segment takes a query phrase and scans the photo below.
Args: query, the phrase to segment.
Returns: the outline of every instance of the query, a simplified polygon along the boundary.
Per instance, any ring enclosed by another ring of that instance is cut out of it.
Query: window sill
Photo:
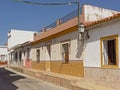
[[[101,68],[105,68],[108,69],[106,68],[111,69],[117,69],[118,67],[118,65],[102,65]]]

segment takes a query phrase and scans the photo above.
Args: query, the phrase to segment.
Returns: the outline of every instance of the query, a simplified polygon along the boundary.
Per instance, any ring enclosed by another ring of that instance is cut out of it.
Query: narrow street
[[[0,90],[69,90],[67,89],[59,86],[53,85],[53,84],[38,80],[28,77],[23,76],[18,74],[17,72],[17,74],[13,72],[9,71],[2,67],[0,67]]]

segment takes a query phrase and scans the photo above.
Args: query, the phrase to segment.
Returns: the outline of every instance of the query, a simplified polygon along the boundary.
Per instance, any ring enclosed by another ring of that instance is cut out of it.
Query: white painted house
[[[10,55],[11,61],[14,60],[15,62],[19,62],[22,58],[21,59],[21,54],[25,56],[25,54],[27,51],[31,50],[31,53],[26,55],[30,55],[31,63],[32,63],[31,68],[34,69],[49,71],[56,73],[64,74],[73,76],[82,77],[88,80],[107,86],[119,89],[120,81],[120,54],[119,56],[120,48],[119,49],[120,41],[120,16],[119,12],[107,9],[96,7],[89,5],[84,5],[83,8],[81,16],[80,14],[81,21],[85,27],[84,37],[88,35],[90,37],[86,39],[86,37],[82,40],[78,40],[78,19],[79,18],[75,17],[63,23],[61,19],[59,23],[57,21],[56,27],[52,28],[49,30],[45,30],[44,32],[36,34],[32,43],[25,43],[25,42],[33,40],[32,38],[26,39],[29,34],[25,34],[25,32],[15,31],[13,29],[13,34],[12,31],[8,34],[8,47],[10,51]],[[25,53],[22,50],[26,50]],[[27,48],[32,48],[33,49],[29,49]]]
[[[51,29],[49,30],[43,30],[45,31],[41,33],[36,35],[35,38],[35,39],[32,43],[32,67],[33,69],[46,70],[57,73],[70,75],[73,76],[84,77],[84,59],[85,55],[83,46],[84,44],[83,42],[78,40],[78,21],[77,14],[75,15],[77,16],[73,18],[69,20],[69,19],[65,22],[64,21],[62,17],[62,19],[58,19],[61,21],[57,21],[56,27],[51,27]],[[83,24],[86,23],[91,22],[102,19],[102,18],[110,16],[115,14],[118,13],[117,11],[106,9],[89,5],[83,5],[82,10],[82,12],[80,16],[80,20]],[[68,16],[77,13],[74,10],[74,12],[70,14],[63,18],[70,18],[72,18]],[[87,31],[84,32],[87,33]],[[98,63],[97,61],[96,63]],[[91,39],[91,36],[90,37]]]
[[[33,34],[36,32],[32,31],[28,31],[20,30],[11,29],[8,34],[8,49],[10,49],[15,46],[19,44],[21,44],[27,41],[33,41],[34,37],[33,39]]]
[[[22,63],[22,52],[23,54],[22,49],[23,48],[17,49],[21,44],[28,42],[33,41],[34,37],[34,34],[37,33],[33,31],[29,31],[19,30],[11,29],[11,30],[8,34],[8,50],[9,60],[9,64],[11,64],[15,65],[20,63],[21,65]]]
[[[87,30],[90,37],[88,40],[85,40],[84,49],[84,76],[87,81],[88,80],[95,82],[95,83],[104,85],[109,87],[116,88],[118,90],[119,90],[120,80],[120,45],[120,12],[119,14],[115,14],[109,17],[93,22],[86,24],[86,30]]]

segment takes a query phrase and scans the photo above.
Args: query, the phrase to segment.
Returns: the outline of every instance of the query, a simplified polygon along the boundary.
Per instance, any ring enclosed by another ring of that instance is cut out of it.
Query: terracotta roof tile
[[[86,28],[94,25],[102,23],[108,21],[115,19],[120,17],[120,13],[116,13],[118,14],[115,14],[111,16],[104,18],[96,21],[90,22],[86,22],[82,24],[84,24]]]

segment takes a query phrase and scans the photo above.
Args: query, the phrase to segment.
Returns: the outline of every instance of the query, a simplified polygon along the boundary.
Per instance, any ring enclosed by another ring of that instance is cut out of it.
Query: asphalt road
[[[68,89],[55,85],[54,85],[50,83],[45,82],[40,80],[38,80],[28,77],[23,76],[17,73],[17,74],[6,69],[2,67],[0,67],[0,90],[68,90]]]

